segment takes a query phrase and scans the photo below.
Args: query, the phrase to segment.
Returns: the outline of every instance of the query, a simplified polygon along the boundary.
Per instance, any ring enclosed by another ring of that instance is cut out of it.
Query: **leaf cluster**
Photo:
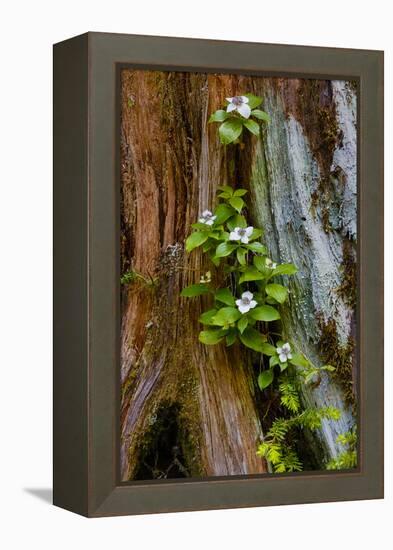
[[[218,130],[221,143],[225,145],[238,142],[243,132],[244,128],[254,135],[259,136],[260,132],[259,122],[270,122],[270,118],[268,114],[260,109],[256,108],[262,103],[262,98],[249,93],[244,95],[249,98],[248,104],[251,109],[251,114],[249,118],[245,118],[235,111],[229,112],[225,110],[221,109],[212,114],[209,120],[210,123],[216,122],[221,123]]]

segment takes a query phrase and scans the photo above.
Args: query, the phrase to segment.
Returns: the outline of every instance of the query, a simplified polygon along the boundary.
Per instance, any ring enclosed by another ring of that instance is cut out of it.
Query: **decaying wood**
[[[354,333],[354,288],[342,268],[348,263],[353,273],[355,264],[356,216],[356,94],[347,83],[255,78],[237,76],[124,70],[122,74],[121,160],[122,164],[122,272],[132,269],[143,276],[124,288],[122,295],[121,360],[122,401],[121,434],[121,475],[124,480],[142,477],[141,462],[153,477],[170,477],[175,470],[186,476],[201,476],[263,473],[267,465],[254,452],[262,436],[261,419],[264,410],[259,391],[255,390],[255,372],[251,356],[236,346],[204,346],[198,342],[199,316],[209,303],[204,299],[187,300],[180,297],[180,290],[211,268],[197,251],[186,256],[183,244],[201,210],[214,207],[216,186],[227,183],[250,188],[250,222],[266,228],[265,241],[276,261],[293,261],[301,270],[291,283],[291,306],[284,317],[284,331],[318,366],[337,355],[346,384],[330,374],[302,394],[306,403],[335,405],[343,412],[340,423],[328,422],[309,444],[321,465],[337,453],[336,436],[353,425],[353,413],[348,390],[353,378],[347,371],[353,358],[351,338]],[[264,108],[273,117],[261,140],[247,137],[242,148],[219,145],[216,125],[207,125],[209,114],[223,105],[225,97],[250,91],[264,97]],[[162,423],[171,426],[165,452],[160,444]]]
[[[131,268],[146,277],[146,282],[139,279],[125,290],[123,296],[122,341],[121,355],[123,396],[122,403],[122,479],[128,479],[138,476],[138,467],[153,437],[154,429],[165,409],[171,408],[176,414],[177,431],[176,446],[180,445],[183,463],[188,474],[194,476],[242,474],[264,472],[265,464],[256,455],[256,446],[261,437],[261,425],[256,404],[252,370],[248,356],[238,349],[221,346],[207,347],[198,343],[200,304],[198,300],[191,301],[180,297],[181,289],[199,278],[211,266],[203,265],[200,253],[184,256],[184,241],[201,210],[211,206],[217,186],[222,182],[228,163],[216,139],[214,128],[205,133],[208,112],[223,102],[223,89],[217,94],[203,75],[124,71],[123,76],[122,121],[122,206],[123,213],[122,242],[123,269]]]

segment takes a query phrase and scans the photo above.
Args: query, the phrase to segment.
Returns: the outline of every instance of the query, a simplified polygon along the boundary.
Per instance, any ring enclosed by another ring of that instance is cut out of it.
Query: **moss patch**
[[[337,291],[338,295],[342,297],[351,308],[355,308],[357,299],[357,273],[354,243],[348,239],[344,239],[343,244],[343,261],[341,265],[342,277],[342,282]]]
[[[347,405],[355,405],[355,399],[352,369],[354,349],[354,341],[352,337],[349,338],[346,346],[342,346],[339,341],[336,322],[334,319],[330,319],[326,322],[319,316],[319,326],[321,333],[319,340],[319,348],[324,362],[335,367],[333,374],[333,378],[340,384],[344,392],[344,397]]]

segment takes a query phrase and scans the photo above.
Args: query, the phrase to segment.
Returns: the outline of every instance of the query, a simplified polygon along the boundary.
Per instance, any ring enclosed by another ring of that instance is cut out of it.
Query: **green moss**
[[[320,316],[319,321],[319,326],[321,333],[319,340],[319,348],[324,362],[335,367],[335,371],[333,372],[333,376],[343,389],[345,401],[349,405],[355,405],[355,400],[352,371],[352,367],[354,350],[354,341],[352,337],[349,338],[347,343],[344,347],[340,342],[338,336],[336,323],[334,319],[330,319],[325,323]]]
[[[342,277],[342,282],[337,291],[338,295],[342,297],[351,308],[355,308],[357,299],[357,270],[354,247],[354,243],[348,239],[343,240],[343,260],[341,265]]]

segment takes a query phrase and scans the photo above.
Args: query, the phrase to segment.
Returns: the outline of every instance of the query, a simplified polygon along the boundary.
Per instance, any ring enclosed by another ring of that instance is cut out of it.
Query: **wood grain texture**
[[[228,184],[249,188],[251,200],[249,215],[251,222],[266,228],[266,243],[276,261],[293,261],[301,269],[291,286],[291,307],[284,319],[284,332],[320,366],[332,354],[328,340],[321,346],[325,328],[333,320],[334,344],[346,351],[354,331],[354,303],[343,272],[344,261],[349,255],[355,263],[356,215],[356,92],[348,85],[340,82],[258,78],[242,76],[130,70],[122,70],[121,144],[122,198],[121,255],[123,272],[132,269],[145,276],[122,290],[121,361],[122,402],[121,423],[121,478],[127,480],[140,476],[140,461],[145,459],[159,432],[165,409],[172,411],[175,441],[184,475],[193,477],[261,473],[266,471],[266,464],[254,454],[262,435],[261,418],[265,407],[255,386],[254,358],[238,348],[206,347],[198,343],[199,325],[197,319],[207,304],[204,299],[191,302],[180,297],[180,290],[212,266],[206,264],[198,252],[185,256],[184,241],[199,213],[214,204],[217,185]],[[242,147],[224,147],[218,142],[216,125],[207,125],[208,115],[223,105],[225,97],[247,92],[261,95],[272,120],[260,141],[246,136]],[[325,376],[318,386],[303,391],[304,403],[337,406],[342,412],[342,420],[337,424],[325,422],[322,431],[309,439],[310,448],[320,466],[338,453],[335,436],[353,425],[353,406],[346,398],[341,380]],[[149,462],[152,478],[162,475],[162,468]],[[352,363],[353,348],[345,356],[345,367]]]

